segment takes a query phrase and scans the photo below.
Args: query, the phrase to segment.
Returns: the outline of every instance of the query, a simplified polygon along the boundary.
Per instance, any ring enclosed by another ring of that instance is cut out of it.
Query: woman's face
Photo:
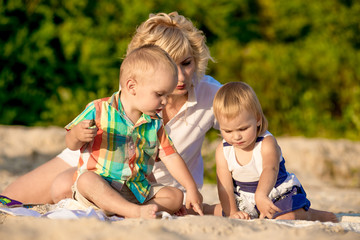
[[[180,96],[183,95],[187,94],[188,92],[191,88],[193,83],[193,79],[196,67],[194,57],[190,54],[181,58],[177,61],[176,62],[178,69],[178,82],[177,86],[173,92],[172,95]]]

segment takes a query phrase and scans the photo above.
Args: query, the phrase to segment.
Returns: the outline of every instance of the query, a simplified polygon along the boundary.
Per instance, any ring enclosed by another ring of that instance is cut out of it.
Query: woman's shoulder
[[[198,83],[198,87],[203,88],[209,88],[218,90],[218,89],[223,85],[211,76],[208,75],[204,75],[200,82]]]
[[[207,75],[205,75],[201,80],[195,87],[195,91],[197,96],[201,97],[202,96],[210,97],[213,98],[218,90],[222,85],[216,80],[212,77]]]

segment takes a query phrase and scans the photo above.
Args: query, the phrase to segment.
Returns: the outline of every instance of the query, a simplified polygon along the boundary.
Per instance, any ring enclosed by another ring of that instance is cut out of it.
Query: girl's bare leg
[[[20,201],[27,204],[40,204],[53,203],[53,202],[50,190],[53,182],[58,175],[64,171],[70,168],[70,166],[60,158],[56,157],[41,165],[35,169],[28,173],[20,177],[10,184],[1,194],[13,199]]]
[[[204,215],[211,215],[218,216],[222,216],[222,208],[220,203],[216,204],[212,204],[212,205],[205,203],[203,203],[203,211]],[[198,213],[191,209],[187,209],[187,214],[196,215],[198,215]]]
[[[312,221],[318,221],[316,220],[323,222],[339,222],[339,221],[334,213],[331,212],[318,210],[310,208],[307,212],[308,214],[308,218]]]
[[[207,215],[222,216],[222,208],[220,203],[216,204],[209,205],[209,204],[204,203],[203,206],[204,209],[203,210],[204,214]]]
[[[287,213],[279,216],[275,219],[299,220],[315,221],[326,222],[338,222],[338,220],[335,214],[334,213],[325,211],[317,210],[310,208],[307,212],[303,209],[298,209],[292,212]]]
[[[80,193],[87,199],[106,212],[116,213],[117,215],[129,218],[156,218],[156,212],[158,211],[158,207],[156,204],[140,205],[135,204],[130,202],[125,199],[114,189],[100,176],[93,172],[88,171],[82,174],[79,178],[77,184],[77,188]]]

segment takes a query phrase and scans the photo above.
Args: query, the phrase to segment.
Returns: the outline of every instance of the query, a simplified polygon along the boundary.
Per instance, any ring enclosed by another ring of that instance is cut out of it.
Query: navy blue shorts
[[[310,207],[311,203],[310,202],[306,197],[306,193],[303,187],[293,186],[293,188],[289,191],[277,198],[273,200],[274,205],[281,209],[282,211],[274,214],[273,218],[275,218],[279,216],[302,208],[307,212]],[[255,208],[259,215],[260,215],[260,213],[255,205]],[[222,214],[224,217],[226,216],[224,212],[222,210]]]
[[[304,189],[302,187],[294,186],[291,191],[288,192],[282,195],[278,198],[273,200],[274,205],[275,205],[283,211],[279,212],[278,212],[274,214],[273,218],[275,218],[279,216],[302,208],[306,211],[310,208],[311,203],[310,202],[306,197],[306,193]]]

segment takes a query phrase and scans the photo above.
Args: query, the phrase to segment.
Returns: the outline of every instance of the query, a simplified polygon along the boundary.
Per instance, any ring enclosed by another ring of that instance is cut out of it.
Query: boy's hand
[[[201,216],[203,216],[203,206],[202,204],[203,198],[200,192],[197,189],[188,191],[188,189],[186,195],[186,208],[190,209],[191,208]]]
[[[274,204],[270,199],[270,198],[264,195],[265,196],[255,196],[256,204],[257,207],[260,213],[259,219],[263,219],[266,217],[270,219],[272,219],[275,213],[281,211],[281,209],[280,209],[276,206]]]
[[[241,211],[237,211],[237,212],[229,216],[229,218],[240,219],[244,219],[249,220],[250,218],[249,214],[245,212]]]
[[[93,120],[85,120],[83,121],[82,121],[75,126],[73,127],[71,131],[73,131],[76,137],[79,141],[87,143],[92,141],[96,135],[98,130],[95,124],[95,121]]]

